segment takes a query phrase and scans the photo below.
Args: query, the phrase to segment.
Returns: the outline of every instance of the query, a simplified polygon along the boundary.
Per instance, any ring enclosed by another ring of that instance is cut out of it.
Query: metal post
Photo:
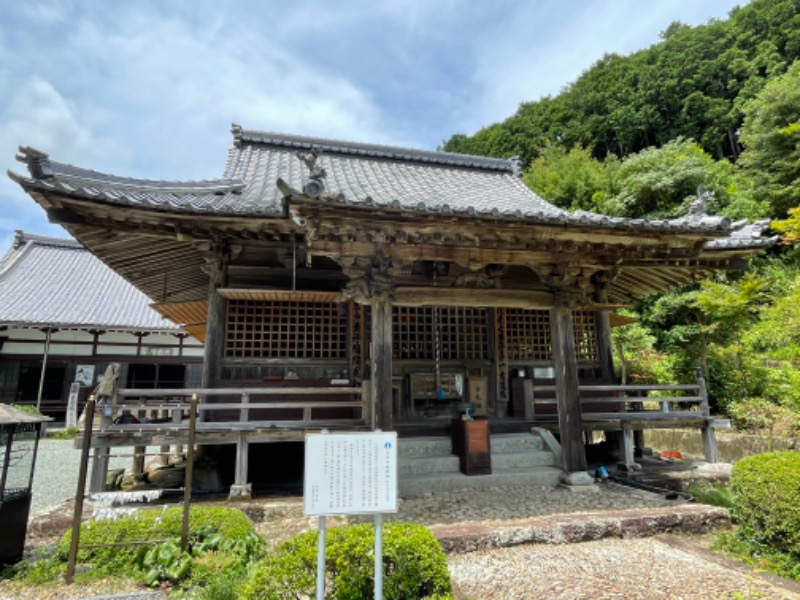
[[[195,432],[197,416],[197,395],[193,393],[190,404],[190,415],[187,445],[187,461],[185,475],[183,507],[183,517],[181,543],[181,547],[182,551],[186,551],[188,543],[189,521],[189,512],[191,499],[195,437]]]
[[[317,570],[316,593],[317,600],[324,600],[325,592],[325,572],[326,518],[325,516],[319,516],[319,523],[318,545],[317,554]]]
[[[40,411],[42,397],[49,352],[51,338],[52,328],[48,327],[46,331],[46,338],[39,384],[36,407]]]
[[[379,513],[375,515],[375,535],[374,558],[374,596],[375,600],[382,600],[383,596],[383,562],[382,558],[383,552],[382,527],[382,514]]]
[[[95,402],[94,396],[90,396],[85,408],[86,419],[84,423],[83,442],[79,470],[72,527],[72,532],[65,580],[66,584],[71,584],[74,578],[80,531],[81,520],[83,509],[89,452],[94,418]]]

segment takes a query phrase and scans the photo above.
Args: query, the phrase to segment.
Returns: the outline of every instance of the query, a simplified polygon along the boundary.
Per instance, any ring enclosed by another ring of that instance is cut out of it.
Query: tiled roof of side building
[[[28,234],[18,231],[13,245],[0,261],[0,323],[21,326],[96,327],[115,330],[129,330],[179,332],[179,328],[150,308],[150,300],[77,242]]]

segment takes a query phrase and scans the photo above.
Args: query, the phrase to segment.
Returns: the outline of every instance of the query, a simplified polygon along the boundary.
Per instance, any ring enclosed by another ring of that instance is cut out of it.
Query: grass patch
[[[51,435],[47,436],[51,439],[62,440],[71,440],[77,438],[81,434],[81,430],[77,427],[70,427],[54,431]]]
[[[797,556],[777,550],[753,540],[742,539],[740,528],[735,528],[732,530],[723,532],[712,538],[711,549],[739,560],[751,566],[757,571],[768,572],[800,583],[800,561]]]
[[[686,491],[694,497],[701,503],[730,509],[734,508],[734,498],[733,494],[728,486],[724,484],[701,481],[689,484]]]

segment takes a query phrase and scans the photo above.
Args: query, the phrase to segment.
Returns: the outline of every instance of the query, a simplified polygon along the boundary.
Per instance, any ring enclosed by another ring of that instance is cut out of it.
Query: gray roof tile
[[[133,179],[104,174],[52,161],[43,152],[23,147],[18,159],[27,164],[30,176],[8,174],[27,190],[50,190],[93,200],[178,213],[274,217],[283,215],[285,194],[278,185],[279,180],[285,184],[283,189],[300,194],[309,177],[309,169],[299,157],[298,152],[317,152],[316,164],[325,170],[323,201],[333,204],[376,207],[416,213],[427,212],[520,220],[531,223],[560,224],[641,232],[694,233],[716,236],[730,232],[730,221],[722,217],[695,215],[678,219],[653,221],[608,216],[584,211],[570,213],[543,200],[520,182],[518,161],[366,144],[248,130],[233,125],[234,147],[229,150],[223,178],[214,180],[174,182]],[[763,241],[750,238],[750,246],[742,238],[728,242],[738,248],[761,247]],[[709,245],[708,250],[726,247],[723,239]]]
[[[179,332],[179,328],[150,308],[150,299],[113,271],[77,242],[22,233],[18,231],[13,246],[0,261],[0,323],[27,326],[87,327],[121,330],[160,331]]]

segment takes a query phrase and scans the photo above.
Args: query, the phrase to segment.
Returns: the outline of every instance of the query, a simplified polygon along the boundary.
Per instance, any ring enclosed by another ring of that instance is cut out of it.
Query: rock
[[[731,475],[732,467],[732,463],[697,463],[691,473],[699,477],[708,478],[719,480],[729,480]]]

